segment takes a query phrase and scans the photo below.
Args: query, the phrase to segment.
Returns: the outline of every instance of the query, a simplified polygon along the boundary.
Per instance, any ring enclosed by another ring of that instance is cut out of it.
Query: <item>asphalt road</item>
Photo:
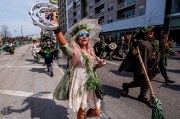
[[[16,49],[15,54],[13,55],[0,55],[0,60],[0,119],[76,119],[76,114],[68,109],[68,101],[58,101],[52,99],[52,94],[61,79],[62,75],[66,68],[66,64],[67,62],[65,58],[62,58],[58,63],[57,60],[54,64],[54,73],[55,75],[52,79],[47,72],[46,66],[43,65],[43,59],[38,63],[34,63],[31,53],[30,49],[30,45],[26,45]],[[146,105],[138,101],[137,97],[139,93],[139,88],[134,88],[130,90],[128,97],[121,97],[122,89],[122,83],[132,81],[132,74],[126,72],[118,73],[117,70],[121,62],[122,61],[108,61],[108,64],[102,68],[97,70],[98,76],[103,82],[104,94],[104,99],[101,104],[103,112],[113,119],[151,119],[151,109]],[[155,81],[152,81],[153,89],[154,87],[156,97],[161,100],[163,112],[164,116],[168,119],[180,119],[180,79],[179,81],[180,73],[180,57],[171,57],[168,61],[168,73],[171,78],[176,81],[174,84],[170,84],[168,85],[164,84],[164,80],[160,74],[156,77]],[[149,97],[149,94],[146,95]]]

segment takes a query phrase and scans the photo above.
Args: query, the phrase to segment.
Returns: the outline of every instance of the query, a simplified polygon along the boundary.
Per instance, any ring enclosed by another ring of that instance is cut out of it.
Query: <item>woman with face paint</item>
[[[61,31],[60,27],[55,30],[54,32],[56,35],[58,42],[59,40],[59,45],[64,55],[65,54],[70,60],[70,67],[68,68],[72,69],[72,71],[70,77],[69,95],[67,99],[68,101],[69,99],[69,105],[72,110],[76,112],[77,112],[77,118],[80,119],[85,119],[85,117],[94,117],[98,116],[103,113],[100,109],[100,100],[94,90],[91,90],[91,89],[93,85],[87,85],[91,83],[92,83],[90,78],[97,78],[92,76],[93,75],[91,71],[101,67],[105,65],[106,64],[105,60],[97,58],[94,52],[93,48],[91,44],[92,32],[88,27],[88,24],[82,24],[84,23],[80,24],[76,24],[72,31],[70,35],[71,35],[70,39],[66,39],[70,42],[68,44],[67,42]],[[56,98],[58,97],[60,92],[56,89],[54,93],[54,98],[58,99],[62,99],[60,98]],[[57,20],[53,14],[52,21],[57,24],[58,24]],[[90,108],[87,110],[88,106]]]

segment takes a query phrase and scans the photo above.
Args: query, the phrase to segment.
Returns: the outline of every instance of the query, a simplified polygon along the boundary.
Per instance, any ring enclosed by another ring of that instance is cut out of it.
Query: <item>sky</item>
[[[30,16],[29,13],[28,13],[32,6],[37,0],[0,0],[0,26],[7,25],[9,29],[9,30],[13,37],[16,36],[20,36],[21,34],[21,28],[22,26],[23,36],[35,34],[38,34],[39,37],[40,35],[40,31],[41,31],[40,27],[36,26],[34,26]],[[43,1],[47,2],[49,0],[38,0],[43,2]],[[1,31],[1,27],[0,27],[0,31]],[[35,36],[36,38],[37,36],[37,35]]]

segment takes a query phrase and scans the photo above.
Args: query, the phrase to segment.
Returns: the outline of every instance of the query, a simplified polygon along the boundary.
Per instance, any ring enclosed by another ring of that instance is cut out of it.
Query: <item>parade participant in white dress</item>
[[[36,55],[39,55],[37,54],[41,49],[38,42],[37,43],[37,39],[33,39],[33,42],[31,46],[32,55],[34,56],[34,60],[37,62],[39,59],[40,58]]]
[[[54,93],[54,98],[56,99],[69,100],[69,105],[72,110],[76,112],[77,112],[77,118],[80,119],[85,119],[85,116],[90,117],[95,117],[100,115],[102,111],[100,109],[100,99],[95,91],[100,84],[101,84],[99,80],[97,78],[95,72],[94,74],[95,69],[99,68],[105,65],[106,64],[105,60],[97,58],[95,54],[91,43],[92,38],[98,37],[98,35],[101,29],[99,29],[98,20],[83,19],[68,30],[64,37],[59,26],[54,32],[55,33],[61,49],[64,55],[65,54],[70,60],[70,65],[69,69],[71,70],[70,77],[69,91],[68,94],[64,94],[64,89],[61,90],[60,86],[64,85],[67,77],[67,73],[66,72],[62,79],[60,83],[57,87]],[[53,21],[57,24],[58,24],[57,20],[53,15]],[[90,108],[86,114],[86,109],[89,107]],[[66,40],[66,38],[69,42],[68,44]]]

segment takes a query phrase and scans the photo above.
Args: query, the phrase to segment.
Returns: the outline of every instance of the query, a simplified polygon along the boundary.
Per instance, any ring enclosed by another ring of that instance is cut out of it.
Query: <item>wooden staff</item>
[[[148,88],[150,89],[150,96],[151,98],[155,98],[154,92],[152,86],[148,75],[143,61],[140,53],[139,47],[137,45],[136,49],[138,54],[138,56],[141,66],[143,69],[146,80],[148,84]]]

